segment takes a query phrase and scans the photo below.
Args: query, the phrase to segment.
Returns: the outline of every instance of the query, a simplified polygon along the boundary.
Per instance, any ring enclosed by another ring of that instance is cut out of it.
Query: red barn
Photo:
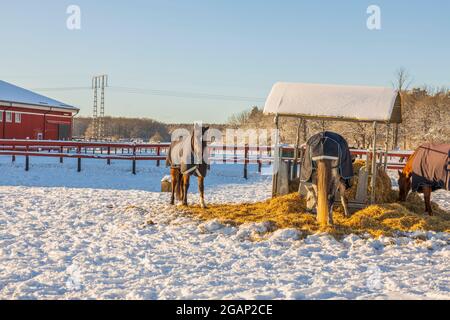
[[[72,138],[73,118],[80,110],[74,107],[38,94],[11,84],[0,80],[0,139],[23,139],[46,140],[69,140]]]

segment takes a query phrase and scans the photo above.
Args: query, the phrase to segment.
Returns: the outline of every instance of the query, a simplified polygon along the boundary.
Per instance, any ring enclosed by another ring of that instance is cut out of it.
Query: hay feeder
[[[274,115],[276,128],[279,129],[279,117],[292,117],[299,118],[304,124],[308,119],[313,120],[346,121],[351,122],[364,122],[373,124],[373,140],[371,154],[371,163],[357,173],[360,184],[354,201],[348,205],[359,207],[366,206],[369,198],[372,205],[376,202],[377,165],[376,161],[377,131],[379,124],[385,124],[387,129],[386,140],[386,156],[385,163],[387,162],[388,140],[389,125],[402,123],[401,104],[401,98],[399,92],[390,88],[358,86],[329,85],[296,83],[275,83],[265,103],[264,114]],[[279,174],[283,175],[282,182],[285,178],[285,168],[281,164],[283,160],[279,138],[279,134],[277,134],[274,157],[275,167],[273,179],[273,196],[282,195],[285,183],[280,183]],[[371,183],[370,194],[367,193],[367,185],[369,178]],[[295,150],[298,152],[298,142]],[[276,169],[283,169],[282,173]]]

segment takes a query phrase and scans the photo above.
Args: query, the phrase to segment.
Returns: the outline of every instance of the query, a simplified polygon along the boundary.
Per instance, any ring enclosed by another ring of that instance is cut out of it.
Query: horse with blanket
[[[188,206],[187,196],[190,183],[190,177],[193,175],[198,178],[198,185],[200,196],[200,204],[202,208],[206,208],[204,197],[204,180],[207,174],[208,168],[208,142],[204,138],[209,128],[196,124],[190,134],[182,135],[173,140],[169,149],[166,160],[166,166],[170,168],[172,188],[171,199],[171,205],[174,205],[176,195],[177,200],[181,201],[183,205]]]
[[[399,177],[398,181],[399,189],[399,201],[405,202],[410,191],[424,193],[425,210],[431,217],[433,213],[431,206],[431,193],[439,189],[450,190],[450,144],[424,144],[417,149],[409,159],[405,167],[402,171],[398,171]]]
[[[305,185],[308,190],[307,205],[310,210],[317,206],[317,218],[319,223],[323,225],[329,225],[333,224],[332,211],[335,199],[336,193],[339,190],[341,201],[346,217],[349,216],[348,206],[348,202],[345,196],[345,190],[351,187],[351,180],[354,174],[353,173],[352,157],[346,140],[337,133],[325,131],[317,134],[313,136],[308,140],[301,170],[300,183]]]

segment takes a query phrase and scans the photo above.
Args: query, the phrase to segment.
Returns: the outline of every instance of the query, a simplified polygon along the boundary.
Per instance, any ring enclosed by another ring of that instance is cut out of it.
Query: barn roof
[[[23,88],[14,85],[4,81],[0,80],[0,103],[4,103],[18,105],[35,106],[33,107],[50,108],[63,109],[72,112],[76,112],[80,109],[77,108],[58,101],[33,92]]]
[[[280,83],[274,85],[265,105],[264,113],[285,116],[291,116],[318,119],[373,122],[383,122],[402,123],[401,108],[401,99],[399,93],[391,88],[378,87],[331,85],[296,83]]]

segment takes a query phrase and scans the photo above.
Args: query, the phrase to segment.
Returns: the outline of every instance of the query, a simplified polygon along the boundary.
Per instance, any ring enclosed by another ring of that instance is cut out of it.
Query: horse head
[[[399,195],[399,201],[404,202],[405,202],[409,193],[411,189],[411,174],[406,173],[400,170],[398,170],[399,178],[398,177]]]

